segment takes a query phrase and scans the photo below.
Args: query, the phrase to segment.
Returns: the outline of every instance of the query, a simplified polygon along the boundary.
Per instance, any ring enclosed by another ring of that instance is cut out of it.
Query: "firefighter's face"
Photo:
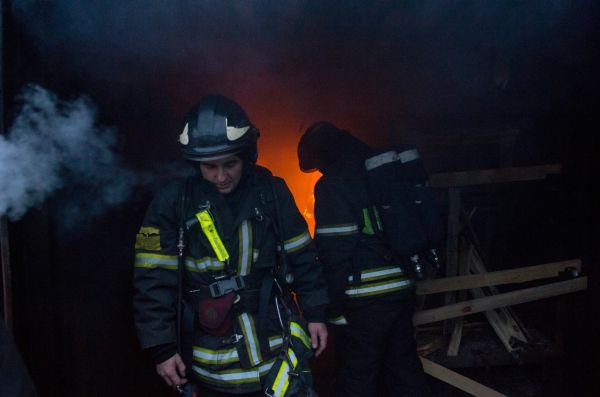
[[[238,156],[234,155],[217,160],[202,162],[200,164],[200,170],[204,179],[214,184],[220,193],[225,194],[231,193],[239,184],[242,174],[243,162]]]

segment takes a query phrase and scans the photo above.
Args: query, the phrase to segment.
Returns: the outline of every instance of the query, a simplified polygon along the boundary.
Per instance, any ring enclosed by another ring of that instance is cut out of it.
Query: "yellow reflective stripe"
[[[236,348],[225,349],[219,350],[214,350],[193,346],[193,355],[194,361],[204,364],[223,364],[230,363],[239,362],[239,358],[238,353]]]
[[[204,233],[220,261],[225,261],[229,258],[229,254],[226,249],[217,231],[212,218],[208,210],[202,210],[196,214],[196,218],[197,218]]]
[[[370,284],[363,286],[350,288],[346,289],[345,294],[351,298],[369,296],[392,292],[404,289],[409,287],[414,283],[408,279],[396,279],[377,283]]]
[[[285,241],[284,242],[284,247],[287,252],[293,252],[298,250],[304,247],[309,244],[312,240],[308,230],[303,232],[303,233]]]
[[[242,223],[238,229],[239,239],[239,254],[238,275],[243,276],[249,274],[251,269],[253,251],[252,250],[252,230],[251,225],[247,220]]]
[[[235,384],[258,383],[260,382],[260,377],[266,375],[271,368],[275,360],[274,358],[258,366],[248,369],[233,369],[217,371],[219,370],[210,370],[194,365],[193,364],[192,369],[198,378],[208,383],[217,384]]]
[[[135,256],[135,262],[134,266],[137,268],[163,268],[171,270],[176,270],[178,266],[178,260],[177,256],[173,255],[152,254],[148,253],[138,252]]]
[[[315,235],[330,236],[338,236],[349,235],[357,233],[359,229],[357,224],[337,224],[339,225],[320,226],[315,229]]]
[[[346,325],[349,323],[343,315],[337,317],[329,319],[328,320],[329,323],[335,325]]]
[[[301,325],[297,323],[292,321],[290,324],[290,331],[292,335],[301,340],[304,345],[309,349],[311,349],[311,342],[310,337],[306,334],[305,330],[301,327]]]
[[[400,276],[404,274],[403,273],[400,267],[383,267],[365,270],[361,272],[361,282],[370,282],[380,280],[387,278]],[[353,281],[353,275],[348,276],[348,281],[351,282]]]
[[[273,351],[280,347],[283,343],[283,338],[280,336],[272,336],[268,338],[269,340],[269,346],[272,351]]]
[[[260,351],[260,347],[256,333],[254,322],[253,318],[246,313],[241,313],[238,317],[244,339],[245,346],[248,354],[249,360],[252,365],[258,365],[262,360],[262,356]]]
[[[187,257],[185,261],[186,270],[193,272],[202,272],[223,270],[225,266],[223,262],[218,261],[217,258],[205,257],[198,259],[190,257]]]
[[[364,223],[365,224],[362,230],[362,233],[369,235],[373,235],[375,233],[374,232],[369,214],[367,207],[362,209],[363,213],[363,217]]]
[[[287,360],[282,360],[281,365],[279,369],[276,377],[273,384],[272,388],[274,397],[283,397],[285,394],[289,386],[290,378],[289,371],[290,373],[290,367]],[[298,363],[298,360],[291,348],[288,348],[287,354],[292,364],[292,370],[295,369]]]
[[[138,232],[136,236],[135,249],[142,249],[152,251],[160,251],[160,230],[155,227],[146,227],[142,226]]]

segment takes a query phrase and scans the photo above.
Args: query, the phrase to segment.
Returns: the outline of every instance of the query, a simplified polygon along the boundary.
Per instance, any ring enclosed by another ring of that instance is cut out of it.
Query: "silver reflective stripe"
[[[284,247],[287,252],[293,252],[302,248],[307,245],[311,242],[311,238],[309,233],[310,232],[306,231],[301,234],[285,241],[284,242]]]
[[[290,321],[290,331],[292,335],[301,340],[304,345],[310,350],[311,348],[311,340],[310,338],[300,324],[297,323],[292,321],[291,323]]]
[[[243,276],[249,274],[251,266],[252,260],[252,231],[250,223],[246,219],[240,226],[238,230],[239,236],[239,256],[238,275]]]
[[[326,236],[345,235],[357,233],[359,229],[357,224],[342,224],[338,225],[316,227],[315,231],[315,235],[324,235]]]
[[[401,268],[397,267],[384,267],[380,268],[366,270],[361,272],[361,282],[366,282],[389,277],[403,275]],[[351,274],[348,278],[348,281],[351,282],[353,281],[353,277]]]
[[[250,363],[253,365],[257,365],[262,361],[262,357],[260,351],[259,343],[256,334],[253,318],[246,313],[241,313],[238,317],[244,338],[244,341],[248,355]]]
[[[137,253],[135,257],[135,267],[144,268],[155,268],[159,267],[169,269],[177,269],[178,265],[178,260],[177,256],[171,255],[167,255],[144,253]]]
[[[211,371],[193,364],[192,368],[197,376],[211,383],[239,384],[248,383],[260,382],[260,377],[266,375],[271,368],[274,362],[274,359],[252,368],[248,369],[238,369],[218,371]]]
[[[289,373],[290,367],[287,360],[281,360],[281,366],[275,379],[272,388],[273,392],[274,390],[273,396],[278,397],[283,397],[289,387],[290,377]],[[295,369],[298,363],[298,359],[291,348],[289,348],[287,353],[289,358],[292,364],[292,370]]]
[[[274,350],[279,347],[283,344],[283,338],[280,336],[271,336],[273,337],[269,337],[269,346],[271,350]]]
[[[398,153],[397,157],[401,162],[402,163],[413,161],[420,158],[418,151],[415,149],[409,149],[411,150],[406,150],[402,152]]]
[[[193,354],[194,360],[200,363],[205,364],[223,364],[237,362],[239,361],[239,357],[236,348],[225,349],[221,350],[213,350],[197,347],[193,347]]]
[[[369,171],[380,166],[388,163],[393,162],[398,160],[396,150],[385,152],[375,156],[369,158],[365,160],[365,170]]]
[[[205,257],[198,259],[187,257],[185,261],[186,270],[193,272],[202,272],[224,270],[224,262],[218,261],[218,258]]]
[[[402,280],[392,280],[379,283],[369,284],[369,285],[346,289],[345,294],[351,297],[360,297],[381,294],[386,292],[390,292],[395,291],[406,288],[412,285],[412,281],[408,279],[404,279]]]

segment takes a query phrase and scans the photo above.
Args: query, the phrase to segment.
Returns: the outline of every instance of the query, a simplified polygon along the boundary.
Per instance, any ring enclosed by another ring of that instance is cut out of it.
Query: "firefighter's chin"
[[[229,183],[225,184],[217,184],[216,186],[218,191],[222,194],[227,194],[231,192],[232,191],[234,187],[232,183]]]

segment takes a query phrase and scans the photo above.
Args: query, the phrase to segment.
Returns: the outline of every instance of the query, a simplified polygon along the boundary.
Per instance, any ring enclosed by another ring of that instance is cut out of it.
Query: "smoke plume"
[[[76,221],[80,215],[95,216],[122,203],[128,199],[135,185],[143,180],[142,176],[125,167],[121,159],[114,151],[117,138],[114,129],[96,126],[96,109],[88,98],[83,97],[70,101],[62,101],[52,93],[39,86],[31,85],[24,89],[19,98],[22,103],[20,110],[6,137],[0,136],[0,214],[6,215],[13,221],[20,219],[30,208],[39,206],[56,191],[66,191],[57,206],[61,212],[60,219],[68,225]]]

